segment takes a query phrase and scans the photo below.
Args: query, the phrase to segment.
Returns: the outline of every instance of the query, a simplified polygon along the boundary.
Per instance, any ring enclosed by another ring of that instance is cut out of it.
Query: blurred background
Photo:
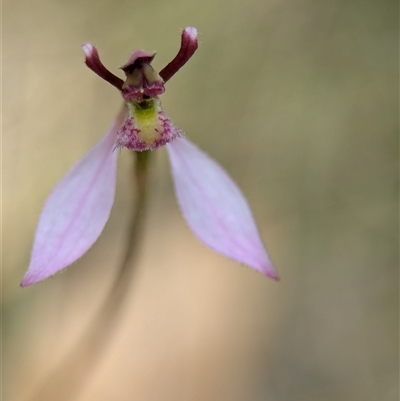
[[[94,367],[77,390],[73,400],[122,401],[303,401],[398,400],[398,385],[398,3],[394,1],[349,0],[230,0],[110,1],[10,0],[3,2],[3,253],[3,400],[28,400],[67,356],[91,322],[111,286],[121,258],[134,197],[132,186],[132,156],[126,149],[121,152],[116,203],[102,237],[84,257],[62,273],[38,285],[21,290],[19,283],[28,265],[32,241],[41,208],[52,187],[105,132],[121,104],[120,93],[85,67],[81,43],[90,42],[97,46],[105,66],[122,77],[118,69],[135,49],[158,50],[153,66],[159,70],[175,56],[180,44],[180,29],[193,24],[200,33],[200,50],[168,84],[162,100],[166,113],[195,142],[228,170],[248,199],[281,280],[278,284],[205,248],[188,229],[175,200],[165,148],[157,151],[153,163],[148,213],[133,279],[119,318],[113,324],[112,335],[105,340]],[[58,388],[60,397],[72,383],[67,380]]]

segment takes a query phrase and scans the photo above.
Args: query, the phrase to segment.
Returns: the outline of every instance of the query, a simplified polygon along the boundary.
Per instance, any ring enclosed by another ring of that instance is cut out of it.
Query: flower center
[[[160,102],[158,99],[152,99],[139,102],[135,101],[129,101],[127,102],[129,109],[130,115],[134,118],[137,131],[137,140],[144,142],[148,146],[150,146],[158,140],[159,140],[163,129],[159,118],[158,111],[161,111]]]
[[[139,151],[154,149],[158,147],[163,146],[177,137],[183,135],[182,131],[176,128],[163,111],[161,107],[161,103],[158,97],[141,101],[131,100],[126,101],[129,111],[129,115],[124,125],[117,133],[117,147],[125,147],[132,150]]]

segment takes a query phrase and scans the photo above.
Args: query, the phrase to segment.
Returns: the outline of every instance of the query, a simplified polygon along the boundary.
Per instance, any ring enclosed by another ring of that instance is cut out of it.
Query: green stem
[[[115,330],[116,324],[122,308],[123,302],[128,292],[128,288],[131,284],[134,271],[134,258],[140,240],[145,213],[150,155],[151,151],[135,152],[134,174],[137,190],[135,207],[128,232],[126,250],[115,282],[97,315],[75,348],[67,357],[65,361],[50,374],[34,394],[29,397],[30,400],[45,401],[62,401],[73,400],[86,382],[89,375],[96,362],[100,358],[112,335]]]

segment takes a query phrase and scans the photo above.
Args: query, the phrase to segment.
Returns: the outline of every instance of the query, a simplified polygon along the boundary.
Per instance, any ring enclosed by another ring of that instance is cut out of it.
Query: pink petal
[[[269,259],[247,202],[238,187],[221,167],[207,155],[186,139],[179,138],[166,145],[171,163],[177,198],[184,216],[190,227],[201,241],[218,252],[253,268],[272,279],[279,279]]]
[[[54,274],[75,261],[80,257],[90,248],[100,235],[109,217],[114,200],[116,183],[116,173],[118,152],[114,150],[117,131],[123,123],[126,113],[125,107],[120,113],[107,133],[69,172],[55,187],[46,202],[42,212],[36,232],[29,268],[21,283],[23,287],[36,283]]]

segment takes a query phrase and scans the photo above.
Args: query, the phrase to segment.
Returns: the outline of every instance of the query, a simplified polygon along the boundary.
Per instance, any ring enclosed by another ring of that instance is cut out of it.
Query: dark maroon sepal
[[[124,65],[119,68],[123,70],[123,71],[127,73],[131,72],[142,64],[147,63],[145,64],[150,64],[153,60],[156,54],[156,52],[148,52],[141,50],[137,50],[130,56],[128,61]]]
[[[198,47],[197,33],[197,29],[193,27],[187,27],[182,31],[181,42],[181,46],[179,51],[175,58],[165,67],[161,70],[159,74],[166,83],[192,56]]]
[[[86,42],[82,47],[86,57],[85,62],[88,67],[99,76],[105,80],[118,89],[121,90],[123,85],[124,81],[110,72],[102,63],[99,57],[98,50],[92,45]]]

